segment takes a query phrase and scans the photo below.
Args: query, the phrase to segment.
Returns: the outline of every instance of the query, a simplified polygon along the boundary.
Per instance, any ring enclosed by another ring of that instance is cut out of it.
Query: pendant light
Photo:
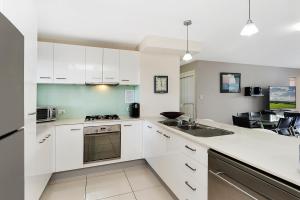
[[[192,23],[192,22],[191,20],[187,20],[183,22],[185,23],[184,24],[187,28],[187,47],[185,55],[183,56],[183,60],[186,61],[188,61],[192,59],[192,56],[190,52],[189,51],[189,40],[188,29],[188,25],[189,27]]]
[[[249,16],[248,20],[246,24],[242,30],[240,34],[242,36],[251,36],[259,32],[259,31],[254,22],[252,21],[251,16],[251,6],[250,2],[251,4],[250,0],[249,1]]]

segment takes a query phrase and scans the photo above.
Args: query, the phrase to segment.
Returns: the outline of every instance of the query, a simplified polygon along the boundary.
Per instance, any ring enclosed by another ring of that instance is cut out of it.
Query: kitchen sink
[[[197,137],[212,137],[228,135],[234,134],[233,132],[222,129],[209,126],[196,123],[191,123],[184,121],[161,121],[159,122],[165,125],[181,131],[194,136]]]

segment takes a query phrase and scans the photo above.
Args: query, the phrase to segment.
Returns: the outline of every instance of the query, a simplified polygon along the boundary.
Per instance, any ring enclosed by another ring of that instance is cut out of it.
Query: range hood
[[[89,86],[104,85],[114,86],[118,86],[120,84],[117,82],[85,82],[85,85]]]

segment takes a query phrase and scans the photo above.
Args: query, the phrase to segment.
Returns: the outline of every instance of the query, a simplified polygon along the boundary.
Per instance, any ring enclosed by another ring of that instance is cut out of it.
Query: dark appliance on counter
[[[55,107],[47,106],[45,107],[38,107],[36,111],[37,111],[36,119],[38,123],[44,122],[55,121],[56,119],[57,113],[57,109]]]
[[[287,182],[282,180],[278,178],[247,165],[241,162],[224,155],[213,150],[209,150],[208,153],[209,156],[208,161],[208,200],[300,200],[300,187]]]
[[[24,199],[24,120],[24,36],[17,29],[4,15],[0,13],[0,92],[1,96],[0,111],[1,109],[0,118],[0,200],[19,200]],[[34,115],[35,113],[29,114]]]
[[[133,118],[139,118],[140,116],[140,104],[138,103],[131,103],[129,106],[129,116]]]
[[[116,124],[114,125],[108,125],[90,126],[84,127],[84,164],[88,164],[88,163],[101,161],[115,159],[119,159],[121,156],[121,126],[120,124]]]

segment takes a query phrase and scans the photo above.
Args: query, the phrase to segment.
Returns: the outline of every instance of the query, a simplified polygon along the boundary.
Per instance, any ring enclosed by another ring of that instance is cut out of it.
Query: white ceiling
[[[252,18],[260,30],[259,34],[249,38],[239,36],[240,31],[247,21],[248,1],[244,0],[38,0],[38,13],[39,37],[51,39],[62,38],[77,40],[96,41],[101,42],[127,44],[132,48],[137,46],[147,35],[154,35],[172,38],[185,39],[186,29],[182,24],[185,19],[191,19],[193,24],[190,30],[190,40],[200,41],[202,45],[202,51],[196,56],[198,59],[241,63],[300,68],[300,32],[292,29],[293,25],[300,22],[300,0],[252,0]]]

